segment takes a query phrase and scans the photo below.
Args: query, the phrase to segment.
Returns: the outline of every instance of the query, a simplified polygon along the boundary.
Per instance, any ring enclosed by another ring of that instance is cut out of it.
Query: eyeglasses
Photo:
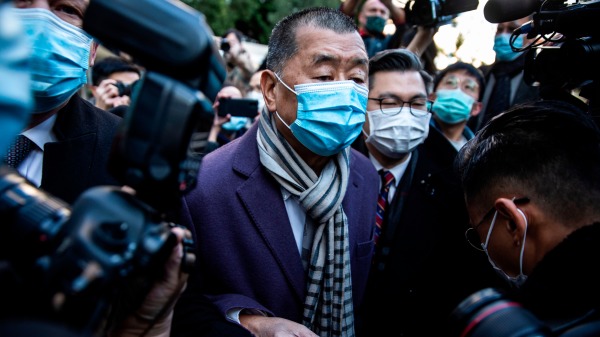
[[[468,228],[465,232],[465,237],[468,243],[474,248],[480,251],[484,251],[481,246],[481,241],[476,229],[482,225],[488,218],[494,214],[496,210],[495,206],[492,207],[483,217],[477,224]],[[514,198],[512,202],[516,205],[529,203],[530,199],[527,197],[522,197],[518,198]]]
[[[428,115],[431,111],[434,102],[425,98],[417,98],[407,102],[405,102],[397,98],[392,97],[376,98],[370,98],[369,96],[368,100],[378,101],[381,112],[385,115],[395,115],[400,113],[405,104],[407,104],[410,112],[413,116],[418,117],[423,117]]]
[[[474,80],[470,78],[465,78],[462,80],[458,77],[454,75],[446,75],[440,83],[447,87],[454,89],[461,88],[464,92],[476,95],[479,95],[479,84]]]

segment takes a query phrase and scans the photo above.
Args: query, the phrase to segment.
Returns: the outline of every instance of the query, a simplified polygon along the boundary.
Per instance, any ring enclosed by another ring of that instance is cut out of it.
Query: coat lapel
[[[257,231],[263,238],[266,245],[278,263],[286,278],[294,289],[299,301],[304,301],[305,285],[305,274],[300,255],[298,251],[285,206],[279,184],[271,176],[268,172],[260,163],[258,152],[258,146],[256,142],[256,124],[249,132],[253,133],[241,138],[242,143],[237,150],[233,165],[234,170],[247,177],[246,182],[239,187],[237,193],[248,215],[252,220]]]

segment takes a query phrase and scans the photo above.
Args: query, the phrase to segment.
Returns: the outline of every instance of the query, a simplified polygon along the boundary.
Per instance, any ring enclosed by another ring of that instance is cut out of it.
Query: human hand
[[[177,239],[177,243],[171,252],[171,254],[165,264],[163,277],[155,281],[139,308],[134,313],[130,315],[114,330],[109,333],[109,337],[132,337],[136,336],[157,337],[161,336],[168,337],[170,334],[173,310],[177,300],[187,285],[188,274],[181,270],[182,260],[185,256],[188,263],[192,263],[195,259],[195,255],[188,251],[184,257],[183,239],[190,240],[192,236],[190,231],[179,227],[170,229]]]
[[[119,96],[119,91],[116,85],[117,81],[113,79],[106,79],[101,81],[96,90],[96,101],[95,105],[99,108],[106,110],[122,105],[130,105],[130,96]]]
[[[275,317],[269,317],[258,315],[254,315],[240,314],[239,318],[242,325],[252,333],[255,337],[319,337],[319,336],[303,325],[283,318]]]

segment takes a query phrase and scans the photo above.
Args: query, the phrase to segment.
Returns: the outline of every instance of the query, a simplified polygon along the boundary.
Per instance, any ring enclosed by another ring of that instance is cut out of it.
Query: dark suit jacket
[[[306,294],[306,275],[285,207],[280,186],[260,163],[257,141],[257,123],[241,137],[208,154],[203,160],[196,189],[186,196],[184,201],[183,222],[192,229],[197,245],[197,268],[194,282],[190,282],[175,312],[175,321],[180,325],[203,319],[187,307],[194,304],[186,299],[204,293],[225,317],[227,310],[237,307],[259,309],[272,315],[298,322],[302,321],[303,304]],[[350,159],[351,164],[349,182],[343,205],[348,221],[354,303],[356,309],[361,304],[373,250],[373,237],[377,192],[377,175],[371,163],[364,157],[353,150]]]
[[[44,146],[43,167],[41,188],[55,196],[69,203],[73,203],[82,192],[91,187],[99,185],[121,185],[107,172],[107,164],[113,139],[121,119],[115,115],[95,107],[78,95],[74,95],[65,107],[59,111],[53,130],[58,139],[58,142],[48,143]]]
[[[467,243],[464,234],[469,222],[463,195],[453,169],[453,162],[457,152],[441,133],[431,126],[428,137],[413,153],[406,171],[385,214],[382,232],[365,297],[364,320],[359,336],[381,336],[393,332],[393,336],[446,336],[447,321],[451,311],[467,296],[483,287],[501,285],[501,281],[493,271],[484,253],[476,250]]]

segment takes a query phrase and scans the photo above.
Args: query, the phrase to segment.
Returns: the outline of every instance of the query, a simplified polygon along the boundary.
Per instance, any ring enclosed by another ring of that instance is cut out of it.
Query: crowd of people
[[[345,0],[338,8],[312,7],[289,14],[273,27],[264,63],[256,67],[244,47],[244,33],[232,28],[215,41],[227,75],[213,103],[214,118],[208,127],[195,133],[189,148],[203,157],[194,188],[183,196],[167,220],[183,225],[171,229],[175,241],[139,306],[117,317],[110,314],[95,333],[108,336],[303,337],[364,337],[386,335],[409,337],[454,336],[450,320],[454,311],[469,295],[489,287],[508,293],[555,332],[599,319],[600,294],[593,266],[600,256],[600,208],[600,130],[587,110],[563,100],[555,100],[524,81],[525,55],[510,48],[511,33],[531,17],[498,24],[494,38],[495,64],[479,67],[460,61],[440,70],[429,68],[426,52],[433,44],[436,27],[407,27],[404,9],[387,0]],[[20,63],[3,57],[3,48],[20,47],[2,23],[5,17],[19,23],[32,47],[27,56],[29,77],[15,77],[15,88],[31,87],[30,99],[0,83],[0,109],[30,111],[27,121],[4,151],[4,165],[36,187],[71,205],[92,186],[121,186],[107,169],[113,140],[145,70],[143,66],[116,55],[96,61],[98,42],[83,29],[83,15],[90,1],[0,1],[0,74],[10,74]],[[0,335],[17,336],[45,332],[55,336],[79,336],[77,331],[49,324],[31,304],[35,300],[2,290]],[[218,112],[223,100],[257,99],[257,110],[250,117]],[[0,286],[21,290],[7,255],[0,256]],[[194,241],[191,270],[181,269],[186,241]],[[519,47],[527,45],[532,37],[523,35],[513,40]],[[397,28],[394,35],[385,34],[384,27],[389,21]],[[40,320],[28,329],[20,323],[23,319]],[[86,88],[93,94],[89,100],[79,94]]]

